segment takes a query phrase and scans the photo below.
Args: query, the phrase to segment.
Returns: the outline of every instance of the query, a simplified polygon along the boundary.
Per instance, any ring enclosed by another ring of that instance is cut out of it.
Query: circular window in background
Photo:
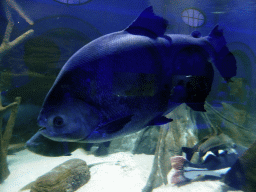
[[[53,0],[55,1],[63,4],[74,5],[81,5],[89,2],[92,0]]]
[[[205,18],[203,14],[198,10],[193,8],[191,8],[184,10],[182,13],[182,20],[188,25],[192,27],[199,27],[203,25],[205,21]]]

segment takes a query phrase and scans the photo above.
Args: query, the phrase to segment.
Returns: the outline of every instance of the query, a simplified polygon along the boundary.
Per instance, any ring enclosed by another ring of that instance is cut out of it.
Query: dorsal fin
[[[223,35],[223,29],[218,29],[219,25],[216,25],[212,31],[210,32],[209,36],[214,37],[212,38],[222,37]]]
[[[142,33],[145,32],[150,32],[154,34],[156,36],[163,36],[166,30],[168,23],[168,21],[154,14],[152,6],[151,6],[147,8],[146,8],[132,24],[127,28],[124,30],[132,33],[140,34],[145,35],[147,35],[147,33]],[[141,34],[140,32],[141,30]]]
[[[192,37],[196,38],[200,38],[202,36],[200,32],[198,31],[193,31],[191,34]]]
[[[212,31],[210,32],[209,37],[208,39],[211,44],[215,49],[218,53],[224,46],[226,46],[227,43],[223,35],[223,31],[222,29],[218,29],[219,25],[216,25]]]

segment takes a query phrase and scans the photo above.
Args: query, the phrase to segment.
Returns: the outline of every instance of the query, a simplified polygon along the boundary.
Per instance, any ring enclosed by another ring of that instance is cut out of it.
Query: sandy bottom
[[[77,190],[77,192],[121,192],[119,191],[126,192],[141,192],[146,183],[150,173],[154,156],[141,154],[139,155],[133,155],[128,152],[115,153],[105,157],[97,157],[85,154],[83,150],[79,149],[72,153],[72,156],[56,157],[46,157],[37,155],[32,153],[27,150],[21,151],[13,155],[8,156],[9,169],[11,173],[9,176],[0,187],[0,192],[17,192],[31,182],[36,180],[36,178],[44,174],[60,164],[70,159],[77,158],[83,159],[89,164],[100,162],[105,162],[105,163],[93,166],[90,170],[91,174],[91,178],[89,182]],[[233,190],[226,188],[224,184],[218,181],[206,181],[202,182],[195,182],[179,187],[175,186],[171,184],[154,189],[154,192],[165,192],[169,191],[182,192],[196,192],[200,191],[209,192],[232,191]],[[224,186],[225,190],[222,190]]]

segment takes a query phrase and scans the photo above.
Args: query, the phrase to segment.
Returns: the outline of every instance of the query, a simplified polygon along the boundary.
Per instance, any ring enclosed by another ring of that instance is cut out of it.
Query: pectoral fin
[[[168,123],[173,121],[173,119],[164,117],[165,116],[159,116],[155,118],[148,123],[148,126],[161,125]]]
[[[126,124],[130,122],[133,115],[131,115],[121,118],[118,119],[110,122],[97,128],[96,132],[97,131],[100,132],[104,132],[108,134],[110,134],[120,131]]]
[[[206,112],[205,108],[204,107],[204,102],[200,103],[186,103],[189,107],[195,111]]]

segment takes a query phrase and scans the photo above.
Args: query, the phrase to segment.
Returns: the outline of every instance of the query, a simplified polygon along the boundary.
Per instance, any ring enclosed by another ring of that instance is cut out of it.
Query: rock
[[[228,185],[237,189],[242,190],[248,192],[254,192],[256,188],[256,166],[255,162],[256,156],[256,140],[250,147],[236,162],[231,168],[225,176],[223,180]]]
[[[144,129],[140,131],[111,141],[109,146],[108,149],[108,153],[110,154],[119,152],[123,152],[130,151],[134,154],[143,154],[141,153],[148,154],[154,154],[156,149],[156,146],[159,135],[159,127],[157,126],[152,126]],[[102,147],[103,146],[99,146],[99,148]]]
[[[86,162],[80,159],[71,159],[56,167],[49,172],[39,177],[31,188],[31,192],[71,192],[75,191],[89,181],[90,177],[89,167],[87,166]]]
[[[136,142],[135,149],[134,147],[133,154],[142,154],[142,153],[150,155],[153,154],[155,154],[156,147],[159,136],[160,128],[159,126],[152,126],[147,128],[143,130],[142,130]]]
[[[120,152],[133,151],[134,147],[135,147],[138,136],[141,131],[135,133],[116,139],[112,140],[109,146],[108,151],[109,154],[116,153]]]
[[[254,129],[255,121],[254,115],[253,114],[251,118],[247,111],[243,109],[239,109],[236,107],[234,107],[230,104],[222,102],[223,110],[220,114],[225,118],[222,118],[222,124],[221,128],[222,132],[229,136],[230,138],[234,140],[235,143],[243,146],[248,147],[255,141],[255,137],[256,137]]]
[[[108,148],[110,144],[110,141],[108,141],[106,142],[100,143],[98,148],[97,149],[96,151],[95,149],[94,155],[97,156],[104,156],[108,155]]]
[[[198,143],[198,134],[199,130],[197,129],[197,125],[195,121],[195,116],[199,116],[204,112],[195,112],[185,105],[187,104],[182,104],[165,117],[175,119],[170,123],[166,125],[162,126],[162,128],[168,129],[168,132],[165,139],[165,143],[166,147],[168,152],[169,150],[170,157],[178,155],[178,156],[182,155],[182,150],[181,152],[182,147],[191,147]],[[201,122],[204,123],[206,122]]]

